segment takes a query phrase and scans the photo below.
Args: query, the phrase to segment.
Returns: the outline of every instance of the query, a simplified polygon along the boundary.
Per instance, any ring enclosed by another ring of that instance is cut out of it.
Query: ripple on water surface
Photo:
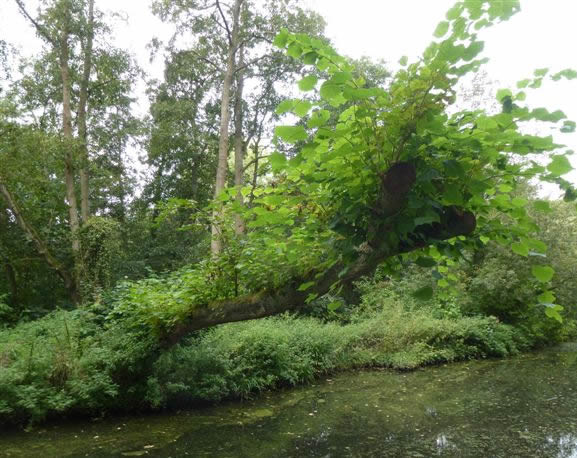
[[[531,354],[508,360],[477,361],[423,369],[409,373],[374,371],[343,374],[323,379],[312,386],[263,395],[258,400],[181,413],[48,426],[30,431],[0,436],[0,456],[21,457],[120,457],[124,456],[171,457],[395,457],[461,456],[466,457],[540,457],[577,458],[577,345],[566,345],[554,350]]]

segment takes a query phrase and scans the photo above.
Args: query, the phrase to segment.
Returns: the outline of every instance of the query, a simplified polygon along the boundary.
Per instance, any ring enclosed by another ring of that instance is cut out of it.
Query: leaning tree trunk
[[[16,200],[6,185],[0,179],[0,194],[2,195],[16,222],[21,229],[34,244],[37,252],[44,258],[47,263],[63,281],[68,292],[71,298],[74,302],[78,301],[76,283],[74,277],[52,253],[44,241],[35,229],[25,218]]]
[[[416,180],[416,171],[413,165],[401,162],[394,165],[382,177],[380,198],[375,204],[373,230],[353,261],[348,263],[338,262],[327,270],[320,271],[313,269],[306,274],[292,279],[279,288],[262,291],[254,294],[201,305],[197,304],[192,305],[188,317],[166,332],[164,343],[168,346],[173,345],[192,332],[201,329],[224,323],[255,319],[275,315],[304,306],[307,298],[311,293],[321,296],[331,291],[337,284],[346,288],[354,281],[372,272],[382,262],[388,258],[424,247],[434,242],[472,233],[476,226],[476,219],[474,215],[457,207],[449,206],[439,210],[440,223],[420,226],[397,243],[392,244],[388,235],[394,229],[390,218],[405,207],[408,195]],[[315,284],[309,289],[299,292],[299,286],[310,281]]]
[[[240,13],[241,7],[243,0],[235,0],[233,8],[233,28],[229,38],[229,46],[221,99],[221,108],[220,131],[218,161],[215,185],[215,199],[224,190],[226,182],[228,166],[229,138],[230,108],[230,96],[233,79],[236,68],[236,54],[238,46]],[[222,239],[221,230],[222,208],[218,203],[218,207],[213,212],[213,218],[211,230],[212,237],[211,246],[211,254],[218,255],[222,250]]]

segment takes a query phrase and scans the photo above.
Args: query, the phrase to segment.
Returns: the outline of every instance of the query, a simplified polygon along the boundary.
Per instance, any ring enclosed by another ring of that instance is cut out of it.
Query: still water
[[[232,403],[197,411],[47,426],[20,433],[0,433],[0,456],[17,457],[121,457],[125,456],[162,457],[418,457],[577,457],[577,344],[568,344],[554,349],[506,360],[476,361],[422,369],[411,373],[384,371],[357,372],[325,377],[311,386],[262,395],[257,400]]]

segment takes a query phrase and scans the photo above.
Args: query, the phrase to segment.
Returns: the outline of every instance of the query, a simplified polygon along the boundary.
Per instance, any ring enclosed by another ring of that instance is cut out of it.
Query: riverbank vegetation
[[[577,337],[576,239],[575,186],[564,177],[573,169],[561,137],[576,130],[564,113],[525,105],[528,90],[577,77],[576,71],[540,69],[513,89],[496,90],[497,110],[458,105],[458,81],[479,71],[485,62],[480,32],[518,13],[518,1],[457,2],[434,31],[434,40],[417,62],[402,59],[394,73],[381,63],[340,57],[324,36],[324,20],[293,1],[212,3],[153,1],[154,14],[175,27],[175,35],[166,46],[154,40],[151,48],[166,55],[165,80],[150,83],[150,115],[142,120],[133,113],[133,88],[141,73],[127,53],[106,43],[106,18],[92,0],[50,0],[33,17],[24,1],[15,4],[46,45],[41,57],[20,61],[7,44],[0,46],[0,64],[15,74],[0,95],[0,258],[5,275],[0,280],[0,423],[20,423],[78,414],[97,416],[111,412],[148,410],[253,396],[263,390],[295,385],[334,371],[376,367],[402,370],[472,358],[499,357]],[[127,155],[138,144],[152,173],[143,181],[129,171]],[[564,200],[550,201],[538,197],[540,182],[560,187]],[[544,122],[556,137],[527,134],[527,127]],[[300,94],[281,89],[298,85]]]

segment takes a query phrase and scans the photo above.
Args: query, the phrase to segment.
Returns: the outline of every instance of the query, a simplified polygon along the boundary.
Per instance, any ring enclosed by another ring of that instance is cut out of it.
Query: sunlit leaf
[[[314,75],[309,75],[298,81],[298,86],[301,91],[309,91],[315,88],[316,85],[318,81],[318,77]]]
[[[277,126],[275,129],[275,134],[283,140],[289,143],[295,143],[299,141],[305,140],[307,137],[307,132],[303,126]]]
[[[448,32],[450,23],[446,21],[441,21],[437,26],[434,32],[434,36],[437,38],[442,38]]]
[[[552,174],[556,176],[560,176],[569,173],[573,168],[567,157],[563,155],[557,155],[553,157],[552,162],[546,167]]]
[[[521,242],[516,242],[510,245],[513,252],[519,255],[526,257],[528,257],[529,253],[529,247],[523,243]]]
[[[531,271],[534,277],[539,281],[543,283],[549,282],[553,277],[555,272],[553,268],[549,266],[533,266]]]

